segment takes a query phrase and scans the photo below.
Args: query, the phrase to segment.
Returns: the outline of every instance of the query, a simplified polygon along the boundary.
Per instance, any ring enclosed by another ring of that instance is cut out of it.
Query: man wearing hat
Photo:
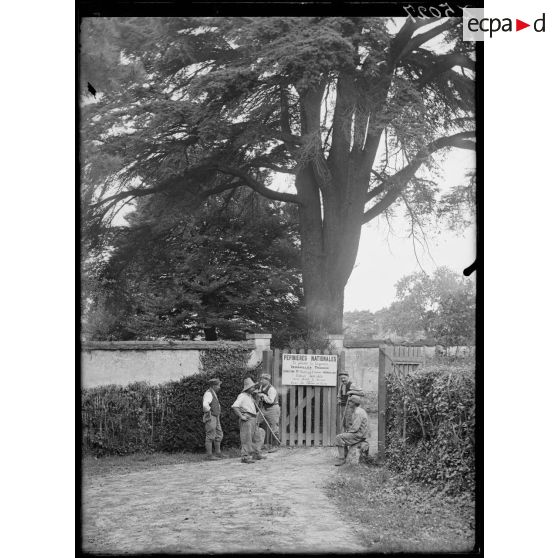
[[[348,447],[363,441],[366,439],[368,427],[368,417],[366,412],[361,406],[361,398],[356,395],[350,395],[348,399],[348,403],[352,416],[352,421],[347,431],[336,436],[335,443],[338,449],[338,458],[335,465],[339,466],[345,463],[346,455],[348,451]]]
[[[280,408],[278,401],[278,395],[277,391],[270,382],[271,376],[267,373],[262,373],[260,377],[259,388],[256,393],[261,411],[257,416],[257,423],[259,427],[262,422],[264,417],[269,425],[271,432],[267,434],[269,445],[268,454],[278,450],[279,440],[279,430]]]
[[[343,370],[339,374],[340,385],[339,386],[337,398],[338,406],[338,424],[343,432],[347,426],[347,411],[346,407],[348,402],[349,392],[352,386],[352,383],[349,379],[348,373]]]
[[[244,387],[232,406],[234,413],[239,417],[241,448],[241,463],[254,463],[254,459],[258,460],[265,459],[260,450],[263,442],[261,435],[263,430],[257,427],[256,420],[257,410],[252,396],[253,396],[257,386],[250,377],[244,380]]]
[[[210,388],[204,393],[202,406],[203,408],[203,419],[206,434],[205,441],[206,454],[208,460],[217,460],[224,457],[221,452],[220,446],[223,436],[220,421],[220,415],[221,409],[217,394],[220,389],[221,381],[215,377],[209,380]],[[213,454],[213,444],[215,448],[215,454]]]
[[[361,388],[349,380],[348,372],[343,371],[339,373],[340,383],[338,394],[338,424],[341,431],[347,430],[350,426],[352,418],[352,413],[351,406],[347,407],[347,402],[350,395],[357,395],[362,397],[364,393]]]

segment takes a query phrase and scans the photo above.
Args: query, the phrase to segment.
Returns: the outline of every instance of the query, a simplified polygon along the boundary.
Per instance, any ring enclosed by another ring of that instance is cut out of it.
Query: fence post
[[[382,343],[379,347],[378,383],[378,459],[382,464],[385,460],[385,451],[386,429],[385,418],[386,420],[386,380],[385,376],[386,362],[386,345]]]
[[[267,349],[262,352],[262,372],[270,375],[271,379],[271,383],[275,386],[277,380],[274,376],[273,366],[273,351]]]

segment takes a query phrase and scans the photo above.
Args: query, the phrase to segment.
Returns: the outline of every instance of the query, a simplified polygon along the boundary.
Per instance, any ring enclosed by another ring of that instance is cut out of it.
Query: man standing
[[[335,443],[338,449],[338,458],[335,464],[337,466],[344,464],[349,447],[365,440],[366,438],[368,426],[368,417],[366,411],[360,406],[361,400],[359,396],[355,395],[350,395],[348,399],[348,405],[351,411],[352,417],[352,422],[347,431],[336,436]]]
[[[271,376],[264,372],[260,377],[259,388],[256,394],[259,400],[259,404],[261,411],[257,416],[257,422],[258,428],[263,421],[264,417],[269,425],[270,431],[266,428],[269,443],[268,454],[278,450],[279,440],[279,429],[280,409],[277,390],[270,384]]]
[[[214,378],[209,380],[210,388],[204,393],[202,406],[203,408],[203,420],[206,434],[205,441],[206,454],[208,460],[217,460],[224,457],[221,452],[221,442],[223,437],[223,433],[221,428],[220,419],[221,407],[217,395],[221,386],[221,380]],[[215,448],[215,454],[213,454],[213,444]]]
[[[265,459],[260,450],[263,440],[261,436],[262,429],[258,428],[256,422],[257,411],[252,396],[256,390],[256,385],[251,378],[244,379],[244,388],[235,401],[232,406],[234,413],[239,417],[241,448],[241,463],[254,463],[254,459],[258,460]]]
[[[352,383],[349,379],[348,373],[342,370],[339,375],[340,384],[337,397],[338,407],[338,425],[342,432],[346,430],[347,426],[347,408],[346,410],[349,394],[349,390],[351,389]]]

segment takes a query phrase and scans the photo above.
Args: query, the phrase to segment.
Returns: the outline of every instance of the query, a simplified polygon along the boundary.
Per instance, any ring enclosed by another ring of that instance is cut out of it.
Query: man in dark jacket
[[[221,442],[223,438],[223,434],[220,422],[221,407],[217,395],[220,389],[221,383],[219,379],[214,378],[209,380],[210,388],[204,393],[203,400],[203,420],[205,427],[205,447],[208,460],[217,460],[224,457],[221,452]],[[213,444],[215,449],[215,454],[213,454]]]

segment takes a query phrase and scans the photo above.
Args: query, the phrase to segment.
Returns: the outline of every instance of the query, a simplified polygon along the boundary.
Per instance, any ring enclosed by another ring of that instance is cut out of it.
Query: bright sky
[[[390,219],[392,230],[388,236],[389,227],[383,215],[363,227],[356,264],[345,290],[345,310],[367,310],[376,311],[392,303],[395,297],[395,283],[404,276],[422,269],[431,274],[438,267],[445,266],[459,273],[472,264],[476,256],[476,227],[472,226],[460,234],[442,229],[425,229],[428,241],[429,252],[416,241],[417,256],[415,256],[412,239],[408,237],[409,223],[400,208],[398,217]],[[471,150],[451,149],[443,159],[438,160],[440,171],[440,194],[447,192],[454,186],[468,183],[465,172],[476,167],[475,152]],[[276,175],[272,184],[273,189],[295,193],[292,176]]]
[[[386,220],[382,217],[363,227],[356,264],[345,290],[345,310],[366,310],[377,311],[393,302],[395,295],[395,283],[403,276],[423,269],[430,274],[438,266],[446,266],[460,273],[473,262],[476,256],[476,228],[471,227],[461,234],[456,234],[446,230],[428,231],[428,246],[430,254],[417,243],[415,256],[412,239],[408,238],[408,225],[400,215],[399,219],[392,220],[392,234],[388,234],[388,226]],[[475,153],[469,150],[454,149],[447,156],[442,165],[442,174],[445,180],[438,185],[443,192],[449,190],[452,186],[465,183],[465,171],[475,168]],[[441,45],[432,41],[428,44],[440,51]],[[394,29],[402,25],[402,20],[397,20]]]
[[[412,239],[407,237],[407,222],[401,216],[396,222],[392,221],[392,231],[398,235],[390,234],[388,243],[388,228],[386,220],[382,217],[363,227],[356,264],[345,291],[345,311],[370,309],[376,311],[392,302],[395,296],[395,284],[402,276],[421,270],[414,253]],[[417,253],[420,264],[425,271],[431,273],[436,267],[446,266],[460,273],[473,262],[476,256],[476,227],[469,227],[464,233],[459,235],[446,230],[427,231],[431,256],[417,244]],[[452,186],[465,183],[465,173],[467,169],[475,167],[475,151],[456,149],[449,153],[443,164],[442,171],[445,180],[439,184],[442,191],[449,190]]]

